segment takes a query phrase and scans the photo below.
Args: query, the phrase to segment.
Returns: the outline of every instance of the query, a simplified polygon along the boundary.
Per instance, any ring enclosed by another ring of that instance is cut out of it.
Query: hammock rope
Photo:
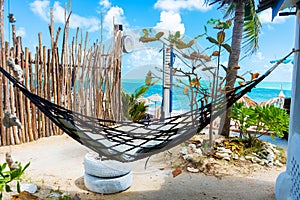
[[[22,84],[1,67],[0,70],[10,81],[18,89],[41,111],[54,123],[62,130],[71,137],[78,142],[96,152],[102,157],[123,162],[130,162],[148,157],[171,148],[184,142],[203,129],[213,120],[219,116],[235,103],[239,99],[248,92],[249,92],[275,69],[280,64],[296,50],[294,50],[274,65],[264,74],[258,78],[236,87],[225,94],[220,94],[215,101],[204,105],[197,109],[175,116],[164,119],[164,122],[151,122],[148,126],[142,123],[138,123],[122,121],[116,121],[87,116],[80,113],[69,110],[37,95],[32,93]],[[212,114],[212,105],[214,105],[214,111]]]

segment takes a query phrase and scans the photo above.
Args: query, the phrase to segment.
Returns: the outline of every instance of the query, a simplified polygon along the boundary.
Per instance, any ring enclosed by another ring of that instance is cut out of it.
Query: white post
[[[170,110],[170,106],[171,82],[171,71],[170,67],[171,61],[171,49],[167,47],[168,48],[164,48],[164,52],[163,75],[163,97],[162,108],[162,112],[161,116],[163,118],[161,119],[166,118],[171,116]]]
[[[299,151],[300,145],[300,57],[299,53],[295,53],[294,62],[292,82],[291,108],[290,113],[290,121],[288,143],[288,151],[286,171],[279,175],[276,181],[276,186],[275,191],[277,200],[284,200],[289,199],[293,200],[300,199],[300,186],[299,188],[300,180],[300,155]],[[300,12],[298,8],[297,9],[295,40],[295,49],[300,49]]]

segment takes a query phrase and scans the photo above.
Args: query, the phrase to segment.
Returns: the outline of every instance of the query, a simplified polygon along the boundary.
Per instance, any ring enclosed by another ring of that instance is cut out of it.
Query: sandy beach
[[[39,139],[40,140],[34,142],[15,146],[0,147],[0,154],[1,162],[5,162],[5,153],[10,152],[14,160],[22,162],[24,166],[27,161],[31,163],[25,174],[24,178],[22,182],[36,184],[39,189],[35,195],[45,200],[51,191],[56,190],[69,193],[72,198],[85,200],[90,199],[106,199],[115,200],[120,199],[124,200],[139,199],[152,200],[163,199],[178,199],[182,200],[187,199],[195,200],[203,199],[236,200],[240,199],[247,200],[266,200],[275,199],[274,189],[277,176],[285,170],[285,166],[281,167],[271,167],[251,166],[247,173],[228,173],[232,175],[219,178],[198,173],[191,173],[185,172],[173,178],[172,173],[172,160],[178,157],[179,148],[174,148],[169,151],[158,154],[150,158],[145,170],[146,159],[140,160],[133,163],[133,183],[129,189],[120,193],[108,195],[96,194],[89,191],[85,188],[83,181],[84,168],[83,167],[83,159],[85,155],[90,150],[76,142],[66,135],[62,135]],[[9,199],[7,193],[3,199]]]

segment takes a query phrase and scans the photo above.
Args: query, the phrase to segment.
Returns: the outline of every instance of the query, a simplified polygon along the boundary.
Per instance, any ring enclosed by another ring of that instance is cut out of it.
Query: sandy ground
[[[209,199],[230,200],[235,199],[248,200],[266,200],[275,199],[274,189],[277,176],[285,170],[285,166],[280,168],[276,167],[268,168],[263,168],[259,167],[249,173],[237,173],[233,175],[224,177],[220,179],[213,176],[207,176],[201,173],[193,174],[185,172],[173,178],[171,171],[173,170],[166,166],[170,166],[170,157],[165,154],[172,155],[172,150],[169,152],[164,152],[151,157],[145,169],[146,159],[138,161],[133,163],[133,185],[127,190],[120,193],[110,195],[94,194],[86,189],[83,182],[83,160],[84,156],[89,150],[76,142],[66,135],[49,137],[34,142],[10,147],[0,147],[0,162],[5,161],[5,152],[11,152],[13,159],[24,164],[30,161],[30,165],[26,172],[23,182],[30,182],[38,185],[39,191],[36,195],[43,199],[48,195],[51,189],[70,193],[71,198],[76,196],[84,200],[92,199],[129,200],[135,199],[156,200],[164,199],[189,200]],[[3,199],[9,199],[7,196]]]

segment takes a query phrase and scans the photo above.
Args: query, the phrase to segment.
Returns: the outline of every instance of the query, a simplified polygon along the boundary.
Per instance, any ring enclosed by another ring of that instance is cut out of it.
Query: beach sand
[[[169,151],[160,153],[150,158],[145,169],[146,159],[140,160],[133,163],[133,182],[131,187],[127,190],[120,193],[108,195],[96,194],[88,191],[85,187],[83,181],[84,168],[83,167],[83,159],[85,155],[89,150],[64,134],[60,136],[54,136],[47,138],[42,138],[37,141],[25,144],[7,147],[0,147],[0,163],[4,162],[6,152],[11,152],[13,160],[22,162],[24,166],[27,161],[31,163],[24,176],[23,182],[28,182],[36,184],[39,188],[38,192],[34,194],[45,200],[48,194],[53,190],[58,190],[62,192],[68,192],[72,198],[76,195],[77,199],[88,200],[101,199],[118,200],[141,199],[150,200],[171,199],[182,200],[186,199],[193,200],[211,199],[228,200],[235,199],[248,200],[266,200],[275,199],[274,189],[277,176],[285,170],[285,166],[281,167],[270,167],[252,166],[250,173],[231,173],[231,175],[220,178],[209,176],[199,173],[191,173],[185,172],[173,178],[170,166],[175,165],[172,160],[178,157],[179,146],[172,149]],[[9,199],[6,193],[3,199]]]

